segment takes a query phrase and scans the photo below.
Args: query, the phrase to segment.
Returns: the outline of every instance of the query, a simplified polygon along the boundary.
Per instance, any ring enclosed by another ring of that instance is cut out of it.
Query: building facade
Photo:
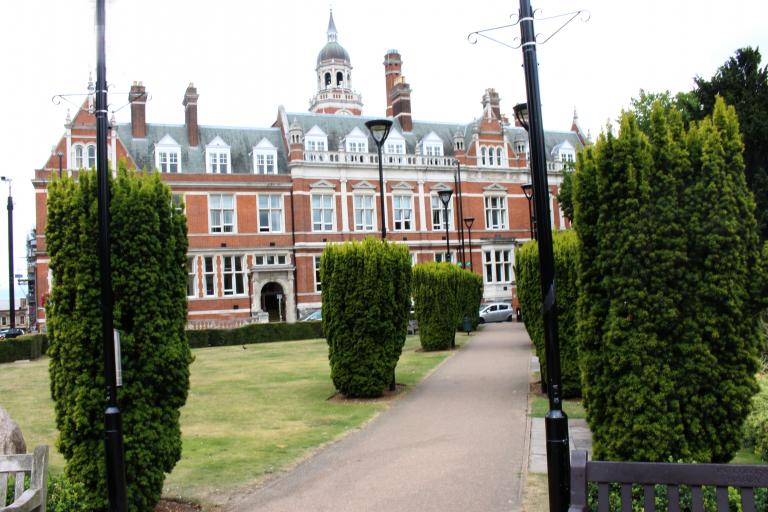
[[[338,43],[338,34],[331,14],[326,43],[317,58],[317,88],[307,112],[287,112],[279,106],[275,121],[267,128],[235,128],[198,124],[197,107],[199,95],[191,83],[184,93],[185,125],[147,123],[147,89],[138,81],[130,88],[131,123],[112,123],[108,135],[109,161],[160,172],[176,200],[184,204],[188,222],[188,308],[190,326],[270,320],[293,321],[320,307],[322,285],[319,273],[319,258],[326,244],[380,236],[381,222],[385,218],[388,240],[407,244],[414,263],[447,260],[462,262],[484,277],[484,301],[515,300],[514,247],[530,238],[529,202],[520,186],[530,181],[527,134],[522,127],[509,123],[501,111],[499,95],[492,88],[484,91],[480,116],[468,122],[427,122],[412,118],[411,90],[402,73],[401,55],[390,49],[383,58],[387,116],[394,122],[383,148],[385,209],[380,211],[377,148],[366,127],[361,95],[353,90],[350,54]],[[38,325],[45,325],[44,308],[51,284],[45,241],[47,183],[59,172],[57,153],[63,153],[63,172],[76,176],[79,169],[95,167],[95,119],[87,101],[78,113],[66,119],[65,132],[45,167],[35,172],[37,219],[36,236],[36,297]],[[545,133],[550,194],[551,223],[555,229],[565,229],[570,225],[555,201],[563,170],[587,141],[575,118],[569,131]],[[446,189],[454,190],[446,212],[437,194]],[[445,223],[447,222],[451,255],[446,257]],[[475,219],[468,230],[463,219]],[[465,251],[459,251],[463,234]]]

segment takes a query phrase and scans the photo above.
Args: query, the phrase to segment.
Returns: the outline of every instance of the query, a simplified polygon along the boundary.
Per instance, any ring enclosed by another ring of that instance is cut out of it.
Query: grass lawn
[[[191,371],[191,387],[187,404],[182,410],[183,453],[173,472],[166,478],[163,496],[201,503],[216,503],[224,500],[227,495],[271,473],[284,469],[301,460],[316,448],[369,421],[375,414],[388,406],[386,402],[340,403],[326,400],[334,393],[327,356],[328,350],[325,340],[308,340],[240,346],[192,350],[195,358]],[[43,444],[54,446],[57,434],[47,372],[48,358],[35,361],[0,365],[0,403],[22,428],[28,447]],[[409,336],[397,368],[397,383],[414,386],[451,352],[420,353],[418,336]],[[52,448],[49,467],[54,473],[63,471],[63,457]],[[457,345],[461,346],[469,340],[465,334],[457,334]]]
[[[544,418],[549,410],[549,405],[547,396],[538,392],[537,393],[531,392],[530,397],[531,402],[530,407],[530,417]],[[567,399],[563,400],[563,409],[569,419],[584,419],[586,415],[581,399]]]

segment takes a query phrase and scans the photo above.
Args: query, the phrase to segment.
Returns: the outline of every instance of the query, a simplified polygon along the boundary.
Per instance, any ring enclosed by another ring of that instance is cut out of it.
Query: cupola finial
[[[330,13],[329,23],[327,32],[328,42],[337,42],[337,32],[332,13],[332,7]]]

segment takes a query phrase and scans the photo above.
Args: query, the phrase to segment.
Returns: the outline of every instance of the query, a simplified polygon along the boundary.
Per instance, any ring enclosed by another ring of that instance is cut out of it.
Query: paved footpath
[[[416,512],[521,511],[521,482],[527,462],[528,440],[526,411],[531,353],[529,340],[522,323],[502,323],[488,325],[426,379],[362,429],[321,451],[292,470],[228,505],[227,511],[290,512]]]

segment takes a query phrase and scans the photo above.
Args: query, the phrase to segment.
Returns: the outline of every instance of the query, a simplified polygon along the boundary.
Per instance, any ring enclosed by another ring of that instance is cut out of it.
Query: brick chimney
[[[401,69],[402,63],[399,52],[393,49],[388,51],[383,62],[385,69],[386,91],[386,117],[393,117],[392,94],[395,82],[401,75]]]
[[[129,92],[129,101],[131,104],[131,116],[132,136],[135,138],[146,138],[146,104],[147,96],[145,88],[142,83],[134,81]]]
[[[198,134],[197,101],[199,97],[193,83],[190,83],[186,90],[184,97],[183,104],[185,108],[185,124],[187,129],[187,133],[189,146],[194,147],[198,146],[199,139]]]
[[[401,75],[396,79],[394,84],[391,98],[392,104],[392,114],[395,119],[399,120],[401,126],[405,132],[411,132],[413,128],[411,114],[411,90],[409,84],[405,82],[405,78]]]
[[[484,115],[487,119],[496,119],[500,120],[502,119],[500,111],[500,99],[498,93],[492,88],[486,89],[482,102]]]

